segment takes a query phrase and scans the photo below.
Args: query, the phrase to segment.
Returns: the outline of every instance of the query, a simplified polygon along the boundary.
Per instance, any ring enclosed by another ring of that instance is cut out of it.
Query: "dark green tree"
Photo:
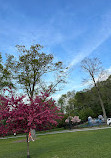
[[[98,83],[99,85],[102,97],[105,107],[107,115],[109,118],[111,115],[111,94],[110,96],[111,92],[111,74],[107,79]]]

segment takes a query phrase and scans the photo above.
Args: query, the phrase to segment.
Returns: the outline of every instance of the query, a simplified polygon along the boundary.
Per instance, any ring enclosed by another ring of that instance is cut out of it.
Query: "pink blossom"
[[[69,119],[66,119],[65,122],[68,123],[69,123]]]
[[[82,120],[78,118],[80,117],[78,116],[74,116],[71,121],[74,123],[79,122]]]
[[[58,108],[55,106],[55,102],[50,99],[46,98],[49,97],[49,94],[42,94],[42,96],[36,96],[34,100],[33,98],[31,101],[31,103],[25,104],[23,100],[25,96],[19,97],[14,97],[12,92],[11,91],[12,96],[10,98],[8,97],[4,97],[0,96],[1,101],[0,112],[0,135],[4,135],[8,133],[14,132],[29,132],[30,128],[39,130],[51,128],[51,126],[56,126],[57,124],[57,120],[58,120],[62,119],[63,115],[62,117],[63,114],[60,113]]]

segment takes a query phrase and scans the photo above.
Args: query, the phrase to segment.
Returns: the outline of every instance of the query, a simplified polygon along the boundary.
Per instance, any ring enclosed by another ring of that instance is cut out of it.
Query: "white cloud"
[[[81,51],[79,52],[78,53],[70,63],[68,66],[70,68],[77,64],[78,63],[87,56],[91,54],[92,53],[111,36],[111,12],[110,12],[106,13],[106,14],[102,16],[102,19],[100,28],[97,28],[97,32],[96,30],[94,37],[93,35],[93,38],[90,38],[90,35],[88,40],[87,38],[87,43]]]

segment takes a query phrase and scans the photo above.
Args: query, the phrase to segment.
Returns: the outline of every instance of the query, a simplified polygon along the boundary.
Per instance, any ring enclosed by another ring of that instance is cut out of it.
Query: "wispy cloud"
[[[94,38],[91,38],[87,39],[87,43],[82,50],[81,49],[78,53],[70,63],[68,66],[70,68],[77,64],[78,63],[85,57],[89,56],[92,53],[101,45],[111,36],[111,12],[108,12],[108,13],[102,16],[102,20],[101,23],[100,28],[98,28],[93,37]],[[90,32],[89,33],[90,35]]]

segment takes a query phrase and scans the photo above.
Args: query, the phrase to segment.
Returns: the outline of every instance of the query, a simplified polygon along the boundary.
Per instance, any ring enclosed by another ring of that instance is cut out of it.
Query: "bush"
[[[59,128],[64,127],[65,129],[66,125],[65,120],[67,119],[68,115],[69,114],[64,114],[64,115],[63,119],[59,121],[57,127]]]
[[[90,108],[87,108],[80,110],[78,114],[80,118],[82,121],[83,122],[87,121],[89,116],[94,117],[95,115],[92,109]]]

